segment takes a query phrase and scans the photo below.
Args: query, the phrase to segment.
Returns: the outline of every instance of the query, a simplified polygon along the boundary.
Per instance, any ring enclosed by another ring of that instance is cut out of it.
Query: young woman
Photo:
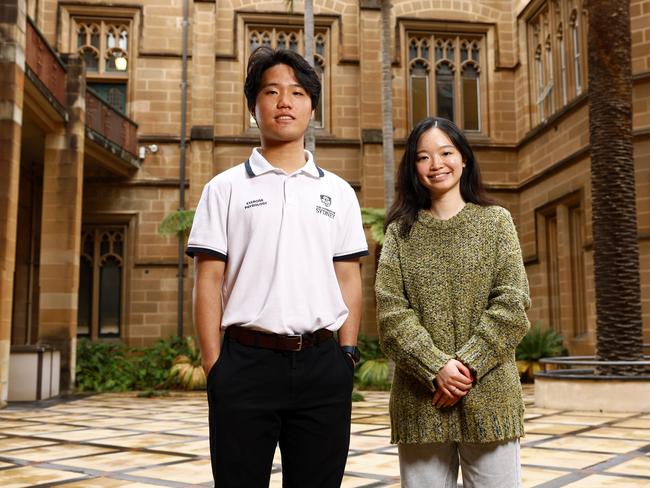
[[[452,122],[441,118],[427,118],[418,124],[409,136],[398,174],[398,197],[386,217],[386,236],[378,268],[376,287],[380,341],[384,351],[396,364],[390,403],[393,442],[398,444],[402,487],[456,487],[459,463],[462,469],[464,488],[506,488],[520,486],[519,438],[524,434],[522,394],[514,354],[516,346],[529,328],[526,310],[530,304],[527,280],[515,227],[508,211],[494,204],[485,196],[477,163],[466,138]]]

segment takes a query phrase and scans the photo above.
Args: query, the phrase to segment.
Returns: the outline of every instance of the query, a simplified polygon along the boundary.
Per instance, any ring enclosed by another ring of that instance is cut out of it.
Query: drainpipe
[[[179,183],[179,192],[180,196],[179,209],[184,211],[185,207],[185,177],[186,145],[186,118],[187,96],[187,61],[188,39],[188,0],[183,0],[182,39],[182,66],[181,89],[181,125],[180,148]],[[183,337],[183,300],[184,296],[183,292],[184,286],[184,234],[178,235],[178,300],[177,335]]]

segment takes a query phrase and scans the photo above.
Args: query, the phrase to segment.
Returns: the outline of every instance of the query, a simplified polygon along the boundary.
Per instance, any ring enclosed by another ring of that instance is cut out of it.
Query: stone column
[[[361,185],[362,189],[361,202],[362,207],[380,208],[384,207],[384,194],[382,130],[383,124],[381,86],[382,75],[381,48],[381,17],[380,2],[376,0],[360,0],[359,31],[364,34],[359,38],[360,66],[360,80],[361,108],[360,113],[362,154],[361,155]],[[364,260],[362,268],[363,292],[362,315],[362,333],[368,335],[376,335],[376,309],[374,289],[374,279],[376,271],[376,246],[368,232],[366,232],[369,246],[370,257]]]
[[[372,0],[361,1],[359,30],[364,33],[360,40],[360,79],[361,109],[360,113],[362,148],[362,206],[369,207],[384,207],[383,198],[384,194],[383,185],[382,110],[381,83],[382,76],[381,51],[381,14],[379,2]]]
[[[15,266],[16,232],[18,209],[18,198],[20,163],[20,150],[22,125],[25,56],[26,22],[25,0],[0,0],[0,407],[5,406],[7,401],[13,301],[13,281]]]
[[[194,10],[192,16],[192,33],[191,98],[191,112],[189,120],[191,120],[189,162],[187,174],[190,184],[185,208],[194,209],[198,203],[203,187],[214,175],[214,143],[216,60],[215,56],[216,16],[216,3],[204,0],[200,2],[194,2]],[[187,302],[184,325],[186,334],[193,334],[191,312],[190,293],[193,283],[193,267],[191,263],[185,282]]]
[[[46,135],[45,146],[40,267],[40,288],[38,336],[39,342],[52,344],[61,350],[61,392],[69,391],[74,384],[76,347],[80,244],[81,238],[83,171],[85,127],[85,78],[82,62],[76,55],[67,58],[66,106],[70,119],[66,127]]]

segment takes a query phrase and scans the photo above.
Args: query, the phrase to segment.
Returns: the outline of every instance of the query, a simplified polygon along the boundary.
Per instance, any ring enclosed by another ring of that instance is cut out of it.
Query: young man
[[[196,212],[186,252],[195,259],[194,318],[207,379],[212,467],[216,487],[267,488],[277,443],[282,453],[283,487],[340,487],[349,445],[352,385],[361,302],[360,256],[368,255],[356,193],[344,180],[318,167],[304,147],[304,135],[319,99],[321,86],[317,74],[300,55],[288,50],[275,50],[261,47],[250,56],[245,89],[248,107],[260,130],[261,148],[255,148],[247,161],[216,176],[205,187]],[[222,345],[219,329],[225,329]],[[338,344],[332,334],[338,330]]]

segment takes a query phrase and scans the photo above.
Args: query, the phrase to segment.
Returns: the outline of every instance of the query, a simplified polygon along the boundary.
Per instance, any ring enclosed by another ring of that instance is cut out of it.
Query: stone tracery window
[[[122,321],[124,305],[124,295],[125,228],[121,226],[99,226],[85,228],[82,233],[82,247],[81,251],[78,312],[78,335],[89,337],[93,339],[105,337],[119,337],[122,331]]]
[[[408,76],[409,110],[411,127],[415,126],[419,121],[431,114],[450,119],[467,131],[481,131],[481,103],[483,87],[481,83],[482,48],[483,36],[470,35],[417,34],[413,33],[408,35]]]
[[[571,29],[571,37],[573,58],[574,70],[574,77],[576,94],[579,95],[582,91],[581,57],[582,49],[580,39],[580,28],[577,10],[572,10],[570,21]]]
[[[77,40],[74,48],[85,61],[88,86],[112,106],[121,112],[126,113],[127,94],[130,66],[130,19],[117,19],[113,20],[99,19],[75,18],[73,24],[74,34],[71,38]]]
[[[263,26],[248,26],[248,55],[261,46],[282,49],[289,49],[304,56],[304,35],[301,28],[294,26],[279,27]],[[327,107],[328,64],[328,43],[329,30],[316,27],[314,35],[314,68],[320,77],[322,88],[318,106],[315,107],[314,128],[326,128]],[[255,121],[251,115],[249,122],[250,127],[256,127]]]
[[[586,44],[586,33],[581,25],[586,25],[584,19],[587,13],[580,14],[579,0],[550,0],[540,8],[528,22],[529,36],[529,63],[533,112],[533,120],[538,123],[544,121],[558,109],[566,105],[570,100],[584,92],[584,80],[586,80],[586,68],[583,56]]]

